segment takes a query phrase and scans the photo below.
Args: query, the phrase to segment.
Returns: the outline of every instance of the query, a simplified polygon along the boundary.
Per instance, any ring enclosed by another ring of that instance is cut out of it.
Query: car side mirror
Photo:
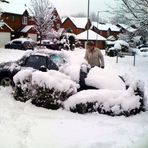
[[[40,66],[39,71],[46,72],[47,72],[47,68],[44,66]]]

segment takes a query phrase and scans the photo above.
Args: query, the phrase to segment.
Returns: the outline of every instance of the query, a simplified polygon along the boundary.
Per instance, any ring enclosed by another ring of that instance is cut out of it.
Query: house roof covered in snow
[[[119,32],[120,30],[120,28],[113,24],[107,23],[106,22],[106,26],[109,28],[110,28],[111,31],[115,31]]]
[[[23,14],[26,9],[27,11],[27,7],[24,5],[17,4],[16,6],[16,4],[6,3],[0,3],[0,11],[4,13],[5,12],[15,14],[22,15]]]
[[[115,41],[117,39],[112,35],[108,37],[107,40],[110,41]]]
[[[134,28],[125,24],[117,24],[126,30],[130,32],[135,32],[137,29]]]
[[[88,30],[89,36],[89,40],[100,40],[104,41],[107,39],[102,36],[91,30]],[[85,31],[77,35],[77,38],[81,40],[87,40],[87,31]]]
[[[108,31],[107,30],[109,29],[108,26],[104,25],[106,24],[101,24],[96,22],[92,22],[92,28],[94,26],[100,30]]]
[[[120,28],[113,24],[106,23],[102,23],[92,22],[92,26],[94,26],[100,30],[106,31],[110,29],[112,31],[114,31],[119,32],[120,30]]]
[[[7,26],[11,31],[14,31],[8,24],[4,22],[0,22],[0,30],[3,26]]]
[[[88,21],[87,17],[67,17],[67,18],[63,18],[62,22],[63,22],[68,18],[70,19],[77,28],[85,28]]]
[[[27,32],[32,28],[34,28],[34,25],[28,25],[24,27],[21,31],[21,32],[26,33]]]

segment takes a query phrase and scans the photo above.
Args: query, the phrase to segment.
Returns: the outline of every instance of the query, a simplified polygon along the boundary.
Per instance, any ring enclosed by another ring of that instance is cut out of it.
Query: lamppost
[[[110,12],[107,10],[103,11],[97,11],[97,28],[98,30],[98,26],[100,19],[99,21],[100,17],[99,19],[100,13],[105,12]],[[96,40],[96,48],[98,44],[98,33],[97,31]]]
[[[90,0],[88,0],[88,4],[87,15],[87,22],[89,22],[89,10],[90,4]],[[87,41],[88,43],[89,35],[89,31],[87,27]]]

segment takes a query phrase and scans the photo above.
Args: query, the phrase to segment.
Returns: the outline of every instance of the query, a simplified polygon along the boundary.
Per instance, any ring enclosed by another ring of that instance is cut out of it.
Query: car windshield
[[[52,54],[51,56],[50,54],[50,59],[57,65],[59,66],[64,64],[65,62],[64,58],[62,56],[54,54]]]

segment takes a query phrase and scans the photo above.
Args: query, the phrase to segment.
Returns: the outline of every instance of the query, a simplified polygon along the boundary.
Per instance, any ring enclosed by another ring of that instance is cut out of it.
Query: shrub
[[[14,77],[15,86],[14,97],[17,100],[25,102],[30,99],[33,104],[40,107],[43,107],[51,109],[57,109],[61,107],[62,107],[62,102],[66,100],[68,97],[77,92],[77,89],[78,85],[74,82],[67,76],[57,71],[51,70],[47,72],[25,70],[18,72]]]
[[[85,113],[96,112],[113,116],[117,116],[122,115],[127,116],[134,115],[140,112],[141,111],[145,111],[145,101],[144,86],[142,82],[140,81],[139,81],[135,83],[126,90],[107,90],[103,89],[97,90],[87,90],[79,92],[76,94],[72,96],[64,102],[64,108],[73,112],[77,112],[83,114]]]

